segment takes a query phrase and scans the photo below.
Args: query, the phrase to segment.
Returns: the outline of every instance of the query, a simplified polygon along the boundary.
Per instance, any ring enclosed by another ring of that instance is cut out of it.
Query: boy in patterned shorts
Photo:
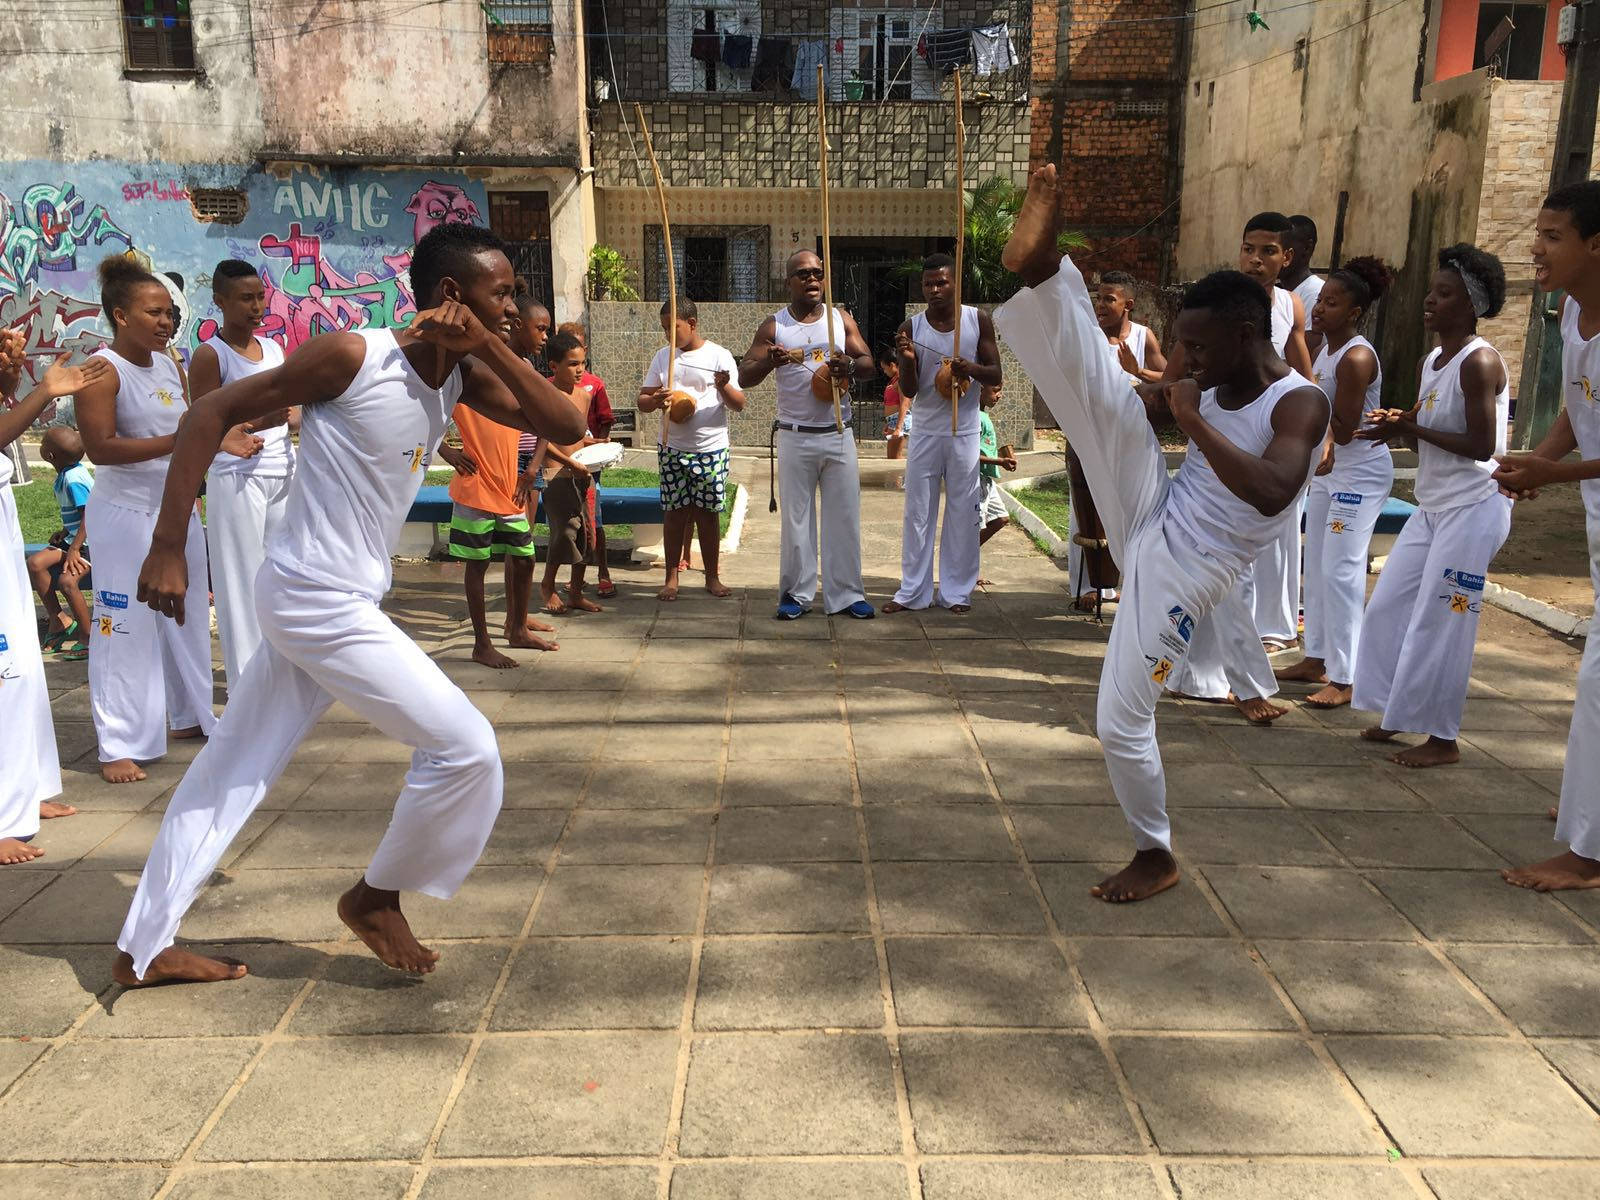
[[[725,501],[729,459],[728,413],[742,411],[746,400],[737,383],[738,364],[731,352],[699,335],[696,305],[682,296],[677,301],[677,328],[668,331],[670,305],[661,306],[661,323],[676,348],[672,392],[693,399],[693,409],[682,399],[674,409],[666,385],[669,350],[665,345],[657,351],[644,378],[637,405],[641,412],[664,410],[658,447],[661,501],[664,514],[664,544],[668,548],[665,585],[657,595],[663,601],[677,600],[679,564],[675,548],[684,546],[691,526],[698,532],[707,590],[718,598],[731,594],[719,577],[720,514]]]

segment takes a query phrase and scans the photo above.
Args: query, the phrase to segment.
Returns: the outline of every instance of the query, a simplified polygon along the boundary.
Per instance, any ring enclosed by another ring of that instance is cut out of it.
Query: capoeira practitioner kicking
[[[751,346],[739,364],[738,387],[746,392],[776,370],[778,499],[781,509],[780,598],[775,617],[794,621],[809,612],[818,590],[819,535],[818,502],[820,493],[820,581],[824,612],[866,619],[875,615],[863,588],[860,543],[860,480],[848,396],[842,401],[843,434],[836,429],[831,399],[821,400],[812,391],[812,374],[826,362],[835,378],[867,378],[874,370],[872,355],[851,315],[835,306],[830,315],[834,356],[828,359],[829,329],[823,322],[823,269],[819,256],[803,250],[790,256],[786,269],[791,301],[759,326]]]
[[[1427,743],[1393,754],[1391,761],[1407,767],[1430,767],[1459,761],[1457,738],[1466,696],[1488,566],[1510,532],[1512,501],[1493,480],[1494,456],[1505,452],[1509,401],[1508,372],[1498,352],[1475,332],[1478,320],[1499,313],[1507,291],[1503,268],[1495,255],[1461,243],[1441,251],[1424,307],[1424,326],[1439,337],[1439,346],[1423,360],[1418,404],[1410,410],[1376,410],[1356,437],[1382,441],[1398,436],[1418,448],[1415,492],[1418,509],[1395,542],[1366,609],[1355,671],[1353,705],[1382,714],[1378,725],[1361,732],[1366,740],[1389,741],[1399,732],[1427,733]]]
[[[1218,272],[1191,287],[1174,328],[1186,355],[1189,377],[1152,388],[1191,440],[1184,465],[1170,483],[1146,410],[1106,351],[1078,268],[1055,249],[1060,220],[1054,164],[1036,170],[1002,261],[1029,285],[995,313],[996,327],[1018,356],[1080,457],[1123,578],[1121,605],[1110,634],[1098,697],[1097,724],[1114,790],[1134,833],[1136,852],[1129,865],[1090,890],[1108,902],[1145,899],[1173,885],[1178,877],[1166,811],[1164,774],[1155,735],[1155,709],[1164,683],[1185,656],[1194,625],[1221,600],[1303,490],[1319,455],[1328,424],[1328,403],[1320,390],[1285,365],[1268,342],[1269,302],[1260,286],[1237,272]]]
[[[229,691],[236,687],[246,664],[262,641],[255,612],[254,581],[265,558],[265,545],[284,514],[295,462],[289,422],[299,420],[295,409],[241,427],[236,433],[254,439],[259,451],[249,458],[220,452],[207,475],[207,541],[218,630]],[[213,297],[224,318],[217,334],[197,348],[190,363],[191,397],[196,400],[221,386],[282,364],[283,350],[276,342],[254,335],[264,319],[265,290],[255,266],[233,258],[218,263],[212,274]]]
[[[95,586],[88,680],[103,779],[115,784],[145,779],[139,764],[165,755],[169,725],[175,740],[209,735],[214,723],[205,535],[195,505],[200,480],[188,492],[176,534],[185,541],[196,587],[190,604],[202,617],[185,628],[132,602],[141,565],[155,526],[179,423],[186,410],[186,386],[181,369],[166,349],[174,331],[171,296],[164,284],[130,258],[116,254],[99,264],[103,310],[115,327],[111,345],[95,352],[115,368],[76,394],[76,418],[87,455],[96,465],[95,483],[85,515],[94,543],[93,579]]]
[[[195,405],[180,435],[150,550],[139,578],[138,598],[177,622],[185,620],[189,570],[182,537],[192,497],[226,430],[297,403],[304,407],[299,461],[288,506],[255,584],[263,638],[210,742],[195,760],[171,799],[119,939],[114,976],[123,985],[238,978],[243,967],[194,954],[173,944],[179,922],[237,832],[266,795],[307,733],[335,699],[415,751],[394,815],[365,875],[337,901],[340,918],[389,967],[425,974],[439,956],[416,941],[398,903],[402,889],[448,899],[457,890],[482,851],[501,803],[502,771],[494,730],[458,687],[378,607],[390,581],[390,556],[456,401],[507,425],[566,444],[584,436],[583,415],[506,345],[515,314],[513,270],[495,235],[480,227],[447,223],[428,233],[415,248],[410,270],[414,296],[427,307],[406,332],[383,328],[327,334],[306,342],[278,368],[224,386]]]
[[[1385,292],[1392,276],[1384,262],[1374,257],[1357,257],[1329,275],[1313,307],[1312,322],[1321,346],[1312,376],[1333,405],[1329,440],[1307,502],[1304,585],[1305,655],[1301,662],[1276,673],[1279,680],[1326,684],[1305,700],[1311,707],[1332,708],[1350,703],[1365,595],[1367,555],[1375,526],[1394,481],[1392,457],[1385,443],[1354,440],[1354,434],[1381,405],[1382,370],[1374,346],[1357,332],[1373,305]]]
[[[1520,500],[1535,499],[1540,489],[1554,483],[1579,482],[1585,507],[1592,580],[1597,594],[1596,617],[1579,667],[1576,700],[1569,736],[1555,838],[1571,848],[1543,862],[1502,872],[1508,883],[1541,891],[1600,887],[1600,632],[1600,565],[1600,407],[1595,398],[1600,385],[1600,182],[1590,181],[1562,187],[1546,198],[1537,219],[1532,257],[1538,286],[1546,291],[1567,291],[1562,311],[1564,410],[1532,455],[1502,459],[1494,478]],[[1563,461],[1576,449],[1582,461]]]
[[[970,598],[978,582],[980,559],[979,399],[981,387],[999,387],[1003,381],[992,320],[974,307],[963,305],[957,317],[953,258],[935,253],[923,262],[922,289],[927,310],[901,325],[896,336],[900,388],[913,397],[912,418],[918,436],[911,441],[906,460],[901,586],[882,610],[885,614],[924,609],[934,602],[958,614],[970,611]],[[935,595],[935,540],[941,484],[945,495],[942,537],[939,544],[938,587]],[[961,343],[972,350],[974,357],[953,358],[956,322],[959,318]],[[959,395],[956,430],[952,433],[951,398]],[[937,384],[944,373],[950,395],[946,396]]]
[[[11,485],[12,460],[0,453],[0,730],[4,731],[5,747],[0,775],[0,866],[30,861],[46,852],[28,844],[39,830],[41,816],[69,816],[76,809],[52,801],[63,790],[43,659],[40,651],[33,596],[24,559],[24,544]],[[21,361],[0,363],[0,447],[18,440],[53,401],[91,385],[112,370],[105,358],[92,358],[80,368],[67,368],[64,357],[46,371],[40,383],[15,407],[5,408],[17,390]]]

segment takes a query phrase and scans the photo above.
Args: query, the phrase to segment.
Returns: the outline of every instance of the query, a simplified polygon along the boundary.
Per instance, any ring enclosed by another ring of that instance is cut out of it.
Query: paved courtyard
[[[408,756],[344,710],[330,711],[234,846],[183,932],[250,963],[239,984],[124,993],[109,984],[110,948],[162,810],[193,749],[182,748],[138,786],[99,784],[82,666],[56,665],[58,733],[78,816],[45,825],[46,858],[0,871],[0,1189],[6,1199],[483,1197],[576,1200],[1019,1200],[1054,1198],[1565,1200],[1592,1195],[1600,1143],[1600,893],[1540,897],[1503,886],[1495,868],[1548,853],[1578,651],[1499,611],[1486,615],[1460,767],[1408,775],[1354,737],[1362,715],[1297,710],[1267,731],[1210,706],[1169,703],[1161,721],[1184,884],[1152,902],[1113,909],[1085,889],[1130,848],[1092,729],[1104,628],[1067,613],[1063,575],[1013,530],[991,544],[984,568],[997,584],[967,615],[773,622],[776,543],[763,463],[738,465],[753,494],[743,550],[728,564],[736,598],[654,602],[655,576],[618,570],[624,598],[605,614],[564,620],[561,651],[499,674],[468,663],[458,579],[444,567],[403,569],[393,608],[497,725],[507,770],[506,807],[483,862],[454,902],[409,901],[415,926],[445,957],[425,981],[388,974],[343,932],[332,906],[375,847]],[[897,572],[899,499],[881,462],[863,464],[871,598],[884,600]]]

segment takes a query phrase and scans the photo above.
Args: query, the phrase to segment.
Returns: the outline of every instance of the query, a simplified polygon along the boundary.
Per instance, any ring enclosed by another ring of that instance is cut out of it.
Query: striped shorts
[[[533,557],[535,553],[533,535],[525,513],[499,515],[457,503],[453,507],[450,525],[449,556],[454,559],[473,561],[498,560],[507,557]]]

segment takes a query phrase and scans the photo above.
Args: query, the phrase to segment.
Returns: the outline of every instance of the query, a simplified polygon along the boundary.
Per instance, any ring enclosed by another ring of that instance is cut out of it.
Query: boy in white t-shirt
[[[707,589],[713,596],[726,597],[731,592],[719,579],[720,514],[724,505],[729,464],[728,411],[743,411],[746,398],[736,383],[738,364],[731,352],[699,335],[696,305],[686,297],[677,299],[677,328],[668,333],[674,345],[671,394],[667,386],[669,349],[664,345],[651,360],[637,401],[640,412],[664,411],[658,449],[665,546],[670,550],[685,545],[691,525],[698,533]],[[657,598],[673,602],[678,592],[679,555],[667,553],[666,581]],[[660,317],[664,333],[668,331],[670,304],[663,304]],[[693,398],[693,409],[682,399],[675,408],[670,399],[673,395]]]

